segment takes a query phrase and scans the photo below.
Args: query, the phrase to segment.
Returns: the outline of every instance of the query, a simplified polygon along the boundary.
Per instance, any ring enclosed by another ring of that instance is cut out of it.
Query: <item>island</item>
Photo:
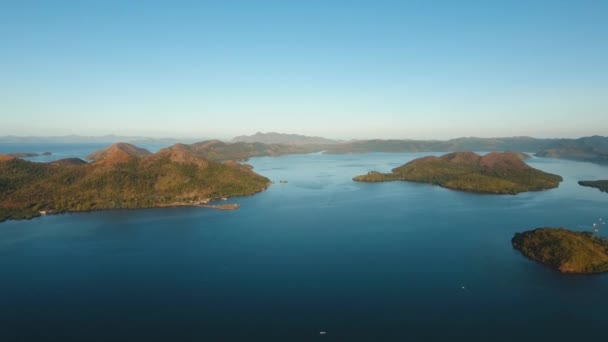
[[[12,156],[18,158],[24,158],[42,156],[49,156],[53,154],[50,152],[37,153],[33,152],[19,152],[17,153],[10,153],[7,155]]]
[[[528,258],[562,273],[585,274],[608,272],[608,240],[597,236],[591,232],[577,232],[562,228],[548,228],[546,227],[515,234],[512,240],[512,246]]]
[[[413,160],[399,167],[392,169],[392,173],[384,173],[372,171],[367,174],[354,177],[353,181],[366,182],[407,181],[433,184],[450,189],[478,193],[501,194],[515,194],[528,191],[539,191],[558,187],[562,180],[561,176],[544,172],[531,167],[525,163],[519,155],[508,152],[494,152],[481,156],[473,152],[453,152],[439,157],[431,156],[424,157]]]
[[[582,186],[584,186],[596,188],[603,192],[608,192],[608,180],[598,180],[592,181],[586,180],[588,181],[579,181],[578,184]]]
[[[206,159],[198,155],[187,145],[177,144],[154,153],[127,143],[116,143],[87,157],[91,162],[75,158],[64,159],[46,163],[26,161],[9,155],[0,155],[0,222],[9,219],[26,219],[51,213],[74,212],[123,208],[145,208],[175,206],[196,206],[224,210],[235,210],[239,204],[209,205],[209,201],[230,197],[248,195],[264,190],[271,184],[270,180],[254,172],[250,166],[231,161],[222,163]]]

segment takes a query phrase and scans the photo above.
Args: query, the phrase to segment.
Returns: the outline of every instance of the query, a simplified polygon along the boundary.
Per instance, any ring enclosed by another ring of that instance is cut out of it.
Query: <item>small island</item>
[[[236,210],[239,204],[209,204],[211,200],[253,194],[266,189],[270,184],[270,180],[254,172],[252,167],[235,162],[217,162],[206,159],[189,145],[177,144],[154,153],[127,143],[117,143],[88,156],[89,162],[76,158],[68,158],[46,163],[38,163],[21,159],[10,155],[0,155],[0,221],[26,219],[49,214],[123,208],[131,209],[176,206],[194,206],[222,210]]]
[[[562,180],[561,176],[544,172],[531,167],[524,162],[521,155],[508,152],[494,152],[481,156],[472,152],[453,152],[439,157],[431,156],[419,158],[393,169],[391,173],[384,173],[372,171],[367,174],[354,177],[354,181],[366,182],[407,181],[434,184],[450,189],[478,193],[501,194],[515,194],[523,192],[544,190],[558,187]]]
[[[530,259],[563,273],[582,274],[588,274],[608,272],[608,240],[597,236],[590,232],[576,232],[563,228],[539,228],[521,233],[516,233],[512,239],[512,244],[514,248]]]
[[[17,153],[10,153],[7,155],[12,156],[18,158],[24,158],[42,156],[49,156],[53,154],[50,152],[37,153],[33,152],[19,152]]]
[[[595,181],[579,181],[578,184],[582,186],[584,186],[596,188],[603,192],[608,192],[608,180],[597,180]]]

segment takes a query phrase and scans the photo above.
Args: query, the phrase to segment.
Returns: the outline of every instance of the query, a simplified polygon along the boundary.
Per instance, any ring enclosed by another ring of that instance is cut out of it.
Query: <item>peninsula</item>
[[[608,180],[596,180],[594,181],[579,181],[578,184],[582,186],[584,186],[596,188],[603,192],[608,192]]]
[[[512,240],[513,247],[530,259],[563,273],[586,274],[608,272],[608,240],[597,236],[590,232],[576,232],[563,228],[538,228],[533,230],[515,234]]]
[[[123,208],[144,208],[183,205],[195,205],[224,210],[236,209],[239,205],[206,205],[210,200],[252,194],[266,189],[270,183],[268,179],[252,171],[251,167],[235,162],[222,163],[208,160],[195,154],[188,145],[177,144],[154,153],[127,143],[116,143],[89,156],[90,163],[74,158],[45,163],[36,163],[5,155],[0,155],[0,222],[9,219],[26,219],[49,213],[71,212]]]
[[[532,168],[523,161],[519,155],[508,152],[493,152],[483,156],[470,152],[455,152],[446,154],[440,157],[430,156],[419,158],[393,169],[391,173],[384,173],[372,171],[365,175],[355,176],[353,180],[363,182],[408,181],[435,184],[449,189],[479,193],[504,194],[515,194],[528,191],[535,191],[556,188],[562,180],[560,176],[548,173]]]

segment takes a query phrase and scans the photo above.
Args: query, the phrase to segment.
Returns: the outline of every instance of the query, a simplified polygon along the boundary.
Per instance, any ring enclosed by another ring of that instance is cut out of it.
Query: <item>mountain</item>
[[[89,160],[97,161],[105,159],[113,159],[124,160],[133,157],[143,157],[151,155],[152,153],[146,149],[138,147],[132,144],[120,142],[110,145],[110,146],[99,151],[93,153],[87,156],[86,159]]]
[[[233,138],[232,142],[260,143],[269,144],[299,145],[320,145],[327,144],[329,145],[338,143],[338,141],[320,137],[316,137],[294,134],[288,134],[272,132],[266,133],[257,132],[256,134],[248,136],[244,135]]]
[[[319,150],[311,145],[307,146],[295,145],[273,144],[267,144],[256,142],[251,143],[245,142],[227,143],[217,140],[210,140],[188,145],[192,153],[200,157],[215,161],[238,160],[246,160],[251,157],[262,156],[277,156],[287,154],[309,153],[318,151]]]
[[[608,137],[593,136],[576,139],[539,139],[528,137],[482,138],[470,137],[453,139],[445,141],[433,140],[365,140],[333,144],[323,147],[326,153],[336,154],[378,152],[429,152],[486,151],[507,151],[532,152],[539,157],[559,158],[598,163],[608,163]]]
[[[563,273],[567,273],[588,274],[593,273],[608,272],[608,240],[597,236],[590,232],[576,232],[568,230],[564,228],[537,228],[537,229],[520,233],[516,233],[512,239],[512,246],[530,259],[557,270]]]
[[[364,182],[378,182],[399,180],[434,184],[451,189],[479,193],[506,194],[516,194],[522,192],[543,190],[557,187],[562,180],[561,176],[546,173],[528,166],[518,155],[506,152],[504,153],[494,152],[481,156],[472,152],[454,152],[439,157],[429,156],[416,159],[399,167],[393,169],[391,173],[369,172],[368,174],[354,177],[353,180]]]
[[[233,160],[244,160],[256,156],[275,156],[288,154],[322,152],[332,154],[366,153],[373,152],[447,152],[470,151],[506,151],[531,152],[540,157],[560,158],[599,163],[608,163],[608,137],[595,136],[576,139],[540,139],[522,136],[518,137],[488,138],[465,137],[447,140],[428,140],[380,139],[349,141],[340,141],[317,137],[311,137],[295,134],[263,133],[259,132],[251,136],[241,136],[234,138],[232,143],[211,140],[196,142],[182,138],[181,143],[191,143],[192,152],[201,157],[216,161]],[[117,141],[118,136],[88,137],[73,136],[61,137],[10,137],[0,137],[0,143],[5,142],[11,143],[34,142],[41,138],[40,143],[49,142],[64,142]],[[133,144],[137,141],[143,141],[148,144],[164,144],[169,145],[177,143],[177,139],[159,139],[136,137],[130,137],[122,140]]]
[[[576,139],[539,139],[528,137],[484,138],[469,137],[444,141],[434,140],[383,140],[379,139],[344,142],[334,141],[329,144],[286,144],[255,142],[238,142],[228,143],[217,140],[211,140],[190,144],[192,152],[206,159],[219,161],[232,160],[245,160],[251,157],[262,156],[277,156],[287,154],[295,154],[320,152],[335,154],[382,152],[435,152],[439,151],[454,152],[471,150],[480,151],[500,151],[533,152],[545,150],[555,146],[560,146],[584,142],[591,150],[588,154],[587,161],[600,162],[601,158],[597,158],[602,152],[608,138],[600,137],[593,137]],[[563,155],[564,158],[579,160],[570,155]],[[258,134],[264,136],[272,135],[278,133]],[[541,153],[537,153],[537,156],[546,156]],[[520,156],[527,158],[524,154]]]
[[[555,139],[539,139],[528,137],[484,138],[467,137],[469,138],[458,138],[445,141],[435,140],[385,140],[379,139],[355,141],[326,146],[326,153],[338,154],[353,153],[382,152],[439,152],[476,151],[505,151],[536,152],[551,145]]]
[[[49,163],[37,163],[11,157],[0,157],[0,220],[29,218],[39,216],[41,212],[52,213],[122,208],[142,208],[181,205],[207,201],[209,199],[252,194],[265,189],[270,183],[268,179],[255,173],[250,168],[234,162],[224,164],[208,160],[193,153],[188,145],[177,144],[161,150],[154,154],[130,144],[119,143],[92,154],[90,164],[78,159],[57,161]]]
[[[594,136],[575,139],[560,139],[552,144],[548,147],[539,151],[534,155],[541,157],[560,158],[604,164],[608,163],[608,137]]]

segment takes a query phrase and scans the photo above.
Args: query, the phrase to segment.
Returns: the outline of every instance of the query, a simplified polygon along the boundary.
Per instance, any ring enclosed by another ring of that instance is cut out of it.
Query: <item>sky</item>
[[[466,136],[489,137],[511,136],[570,137],[608,134],[608,1],[385,1],[381,0],[359,1],[254,1],[59,1],[1,0],[0,5],[0,135],[141,135],[157,137],[225,138],[258,132],[295,133],[344,139],[388,138],[445,139]]]

